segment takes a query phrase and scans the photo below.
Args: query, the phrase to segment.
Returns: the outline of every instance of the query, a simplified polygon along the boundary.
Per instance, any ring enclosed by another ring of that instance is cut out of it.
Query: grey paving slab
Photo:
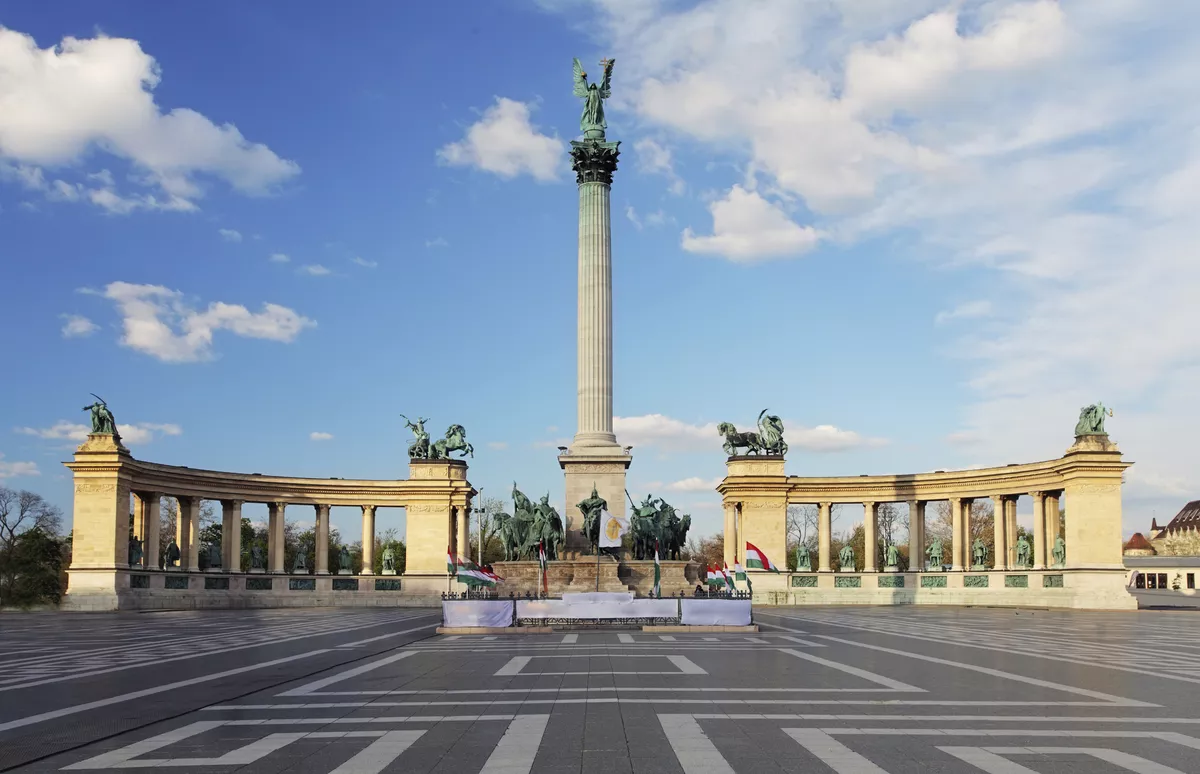
[[[989,610],[757,608],[760,635],[673,635],[673,641],[638,632],[578,632],[576,636],[427,637],[417,611],[282,611],[185,615],[157,621],[145,616],[30,617],[0,631],[0,768],[34,772],[124,769],[329,773],[390,771],[483,774],[702,774],[733,772],[978,772],[1000,764],[1011,772],[1200,771],[1200,618],[1166,613],[1096,614]],[[195,680],[174,690],[86,708],[142,689]],[[70,714],[6,729],[4,725],[60,710]],[[1169,652],[1176,670],[1162,670],[1155,659]],[[164,628],[188,647],[167,649]],[[7,685],[6,663],[20,666]],[[47,653],[43,667],[29,660]]]

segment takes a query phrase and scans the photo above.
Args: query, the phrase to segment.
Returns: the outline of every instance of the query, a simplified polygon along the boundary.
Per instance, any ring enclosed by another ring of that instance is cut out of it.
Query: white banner
[[[635,598],[635,593],[631,591],[625,592],[563,592],[561,596],[564,601],[575,602],[605,602],[612,601],[621,602],[633,599]]]
[[[599,601],[575,601],[563,599],[561,600],[516,600],[516,614],[518,619],[541,619],[554,618],[591,620],[617,618],[678,618],[678,600],[638,599]]]
[[[601,529],[599,539],[599,545],[603,548],[620,547],[622,537],[628,529],[628,522],[623,518],[612,514],[606,510],[602,510],[600,517]]]
[[[490,627],[494,628],[511,627],[513,623],[513,604],[511,600],[457,600],[459,601],[443,601],[443,627]]]
[[[682,625],[709,626],[725,625],[730,626],[748,626],[751,622],[751,600],[689,599],[685,598],[681,600],[682,606],[681,621]]]

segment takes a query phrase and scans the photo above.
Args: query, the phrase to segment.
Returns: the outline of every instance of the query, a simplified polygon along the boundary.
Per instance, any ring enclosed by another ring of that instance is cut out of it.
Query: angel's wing
[[[602,98],[607,99],[611,96],[610,84],[612,68],[614,61],[609,60],[604,66],[603,71],[603,76],[599,87]]]
[[[574,86],[573,95],[580,98],[587,97],[587,86],[586,76],[579,58],[573,58],[573,70]]]

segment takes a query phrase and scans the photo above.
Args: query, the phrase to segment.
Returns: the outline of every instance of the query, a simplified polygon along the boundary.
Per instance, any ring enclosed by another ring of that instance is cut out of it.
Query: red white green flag
[[[745,548],[746,552],[746,565],[747,569],[758,569],[778,573],[780,569],[771,562],[767,556],[759,549],[748,541]]]
[[[448,561],[447,572],[450,575],[455,575],[457,566],[454,557],[453,553],[448,546],[448,553],[447,557]]]
[[[706,582],[708,586],[712,587],[720,584],[721,580],[716,570],[711,566],[707,566],[707,575]]]
[[[468,559],[463,559],[459,558],[456,569],[456,576],[459,582],[466,584],[469,588],[486,587],[490,588],[495,586],[496,580],[488,574],[482,571],[475,563]]]
[[[736,591],[733,579],[729,571],[728,566],[726,563],[722,569],[721,573],[724,581],[729,591]]]

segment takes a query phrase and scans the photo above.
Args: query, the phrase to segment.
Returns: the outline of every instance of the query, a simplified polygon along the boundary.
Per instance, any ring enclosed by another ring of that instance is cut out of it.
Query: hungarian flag
[[[711,587],[721,584],[721,580],[716,570],[711,566],[707,566],[707,585]]]
[[[778,573],[780,568],[773,564],[765,554],[751,543],[747,542],[745,547],[746,553],[746,565],[747,569],[758,569]]]
[[[722,577],[729,591],[736,591],[733,579],[729,572],[727,564],[725,564],[722,569]]]
[[[490,576],[482,571],[470,560],[460,558],[457,564],[456,571],[456,576],[459,582],[466,584],[470,588],[486,587],[490,588],[495,586],[496,581]]]
[[[447,553],[448,562],[447,571],[449,575],[456,575],[456,564],[453,553],[448,546],[448,555]]]
[[[654,581],[652,595],[657,598],[661,597],[661,572],[660,561],[659,544],[657,539],[655,543],[654,564]]]
[[[548,594],[548,580],[546,571],[548,562],[544,544],[544,541],[540,541],[538,549],[538,561],[541,571],[542,577],[543,593]]]
[[[751,582],[748,574],[743,566],[739,563],[735,562],[735,566],[734,570],[735,576],[735,580],[744,581],[747,585],[748,589],[752,592],[752,582]]]
[[[495,573],[491,565],[486,565],[481,568],[481,571],[496,581],[503,582],[504,578]]]

